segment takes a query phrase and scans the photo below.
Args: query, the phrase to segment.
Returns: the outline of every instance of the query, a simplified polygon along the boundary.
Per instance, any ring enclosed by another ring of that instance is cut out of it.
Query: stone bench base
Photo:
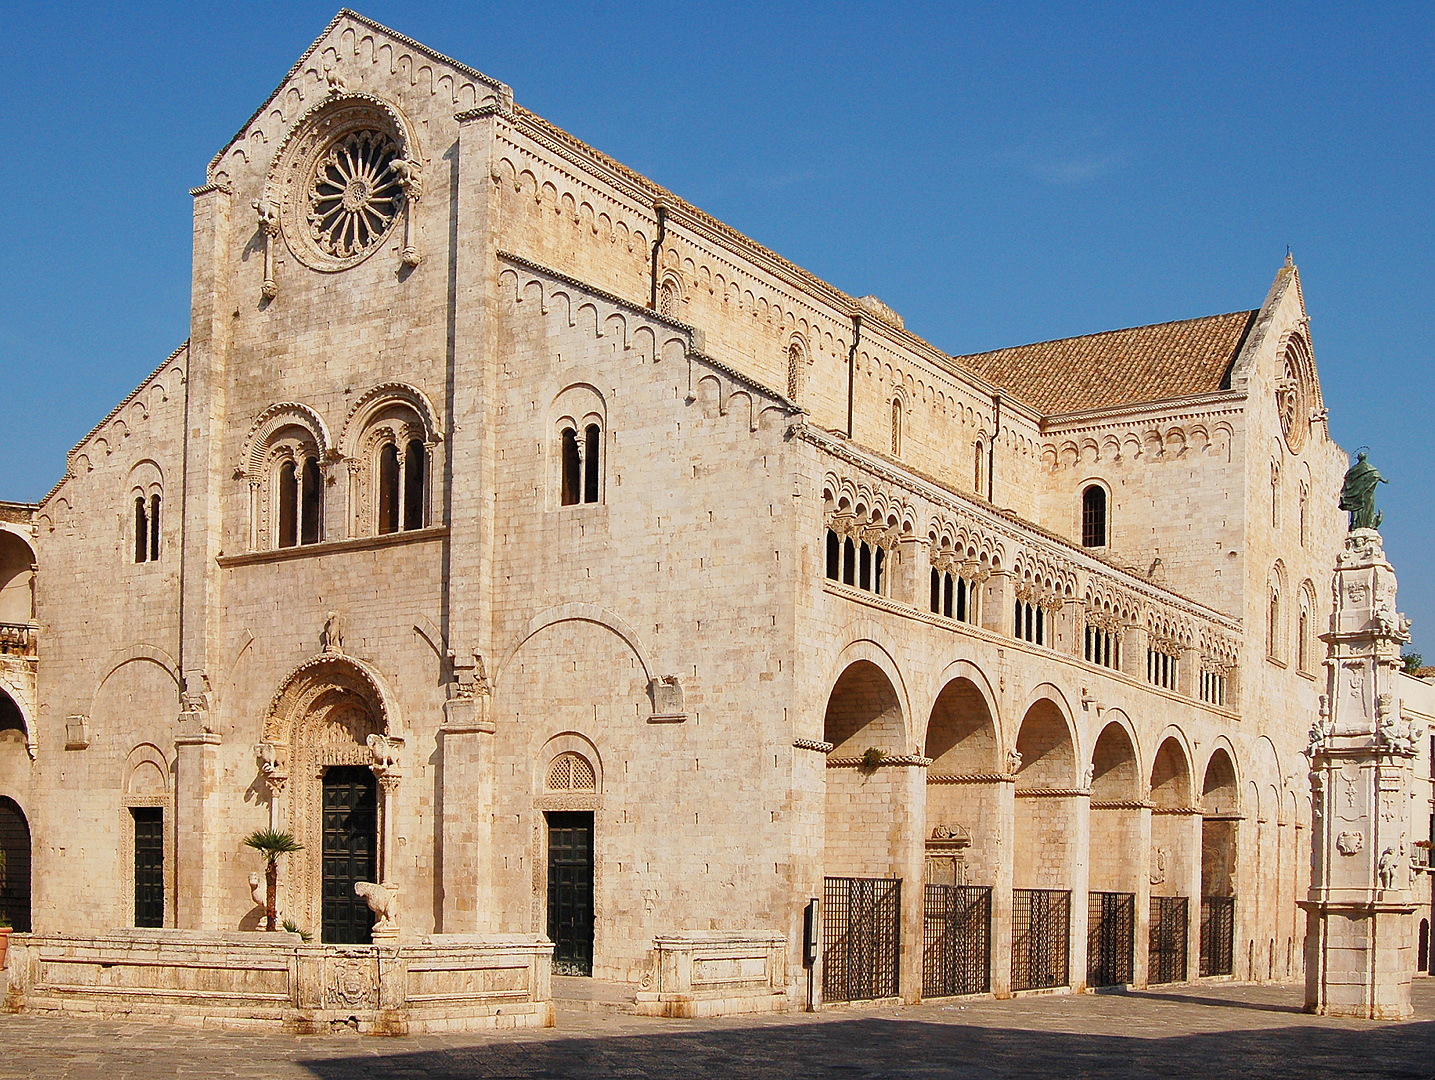
[[[781,933],[757,932],[700,932],[662,936],[654,938],[653,974],[635,996],[634,1012],[640,1015],[689,1018],[786,1011],[789,1003],[785,985],[786,939]]]
[[[226,1029],[268,1029],[310,1034],[346,1025],[368,1034],[390,1035],[552,1025],[551,943],[539,936],[435,935],[413,944],[362,946],[307,945],[291,934],[119,930],[94,938],[25,934],[11,935],[6,1002],[8,1010],[104,1018],[125,1018]]]

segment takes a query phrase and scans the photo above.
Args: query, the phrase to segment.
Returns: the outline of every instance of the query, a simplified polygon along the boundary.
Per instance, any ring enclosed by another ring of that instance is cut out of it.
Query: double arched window
[[[561,479],[560,484],[560,506],[600,502],[601,474],[601,426],[597,421],[592,421],[582,426],[581,435],[577,424],[566,424],[560,430]]]
[[[130,496],[133,507],[132,536],[133,563],[140,564],[159,561],[161,553],[161,518],[163,481],[158,465],[150,460],[143,460],[131,469],[129,480]]]
[[[551,407],[552,471],[550,475],[557,506],[565,507],[600,503],[604,501],[606,406],[603,397],[595,387],[587,384],[576,384],[566,388],[557,395]]]
[[[274,518],[277,523],[276,547],[283,548],[318,543],[323,539],[322,521],[323,489],[322,475],[316,451],[302,445],[297,448],[291,447],[280,457],[274,489],[275,503]]]
[[[376,467],[377,479],[377,511],[376,530],[379,535],[422,529],[426,523],[428,452],[423,439],[416,437],[403,438],[402,434],[387,433],[378,446]]]

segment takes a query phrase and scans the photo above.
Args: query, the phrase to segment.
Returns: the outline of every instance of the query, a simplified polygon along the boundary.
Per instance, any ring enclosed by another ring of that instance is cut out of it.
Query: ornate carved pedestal
[[[1374,529],[1356,529],[1348,535],[1334,575],[1335,606],[1330,633],[1325,634],[1328,687],[1309,747],[1313,808],[1311,888],[1302,906],[1308,914],[1306,1010],[1322,1014],[1392,1020],[1411,1017],[1410,985],[1414,967],[1411,916],[1416,906],[1410,889],[1411,811],[1415,748],[1423,733],[1401,718],[1394,677],[1408,623],[1395,612],[1396,578]]]

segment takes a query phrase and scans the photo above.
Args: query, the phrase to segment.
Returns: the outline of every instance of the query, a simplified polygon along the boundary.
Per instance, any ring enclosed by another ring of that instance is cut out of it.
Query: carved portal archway
[[[378,837],[378,879],[387,881],[393,831],[393,811],[400,776],[400,756],[403,744],[395,705],[380,676],[371,666],[333,649],[301,664],[285,680],[271,702],[264,724],[264,739],[255,750],[259,765],[271,792],[271,827],[290,832],[304,849],[288,858],[280,908],[306,929],[318,930],[322,907],[323,781],[325,770],[335,766],[367,766],[374,771],[382,791]]]

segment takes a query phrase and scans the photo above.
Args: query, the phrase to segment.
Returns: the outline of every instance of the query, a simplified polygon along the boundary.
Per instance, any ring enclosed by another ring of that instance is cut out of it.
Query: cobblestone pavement
[[[0,1015],[0,1077],[144,1079],[167,1077],[301,1078],[308,1080],[431,1078],[784,1078],[945,1077],[1192,1077],[1435,1078],[1435,980],[1420,980],[1415,993],[1417,1020],[1402,1025],[1328,1020],[1301,1013],[1301,988],[1199,984],[1157,991],[996,1001],[974,1000],[875,1010],[835,1009],[814,1016],[682,1021],[587,1013],[560,1013],[558,1028],[543,1031],[379,1039],[352,1034],[306,1037],[210,1033],[144,1024]]]

